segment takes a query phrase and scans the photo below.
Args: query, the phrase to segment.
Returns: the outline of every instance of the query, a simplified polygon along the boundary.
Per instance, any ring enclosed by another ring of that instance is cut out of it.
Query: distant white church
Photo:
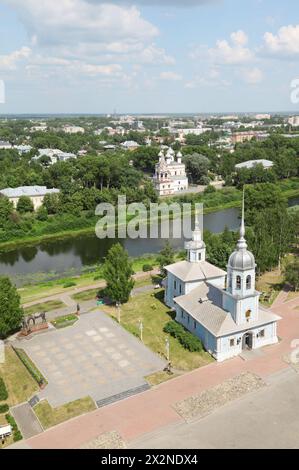
[[[254,349],[277,343],[277,322],[280,317],[262,308],[259,304],[260,293],[255,290],[255,270],[256,266],[253,254],[248,250],[245,238],[244,211],[244,200],[243,202],[242,221],[240,229],[240,237],[235,250],[229,258],[226,272],[206,261],[206,247],[202,238],[198,216],[191,241],[184,244],[187,251],[187,260],[175,263],[166,267],[167,274],[165,296],[165,303],[176,311],[176,320],[201,340],[205,348],[216,360],[221,361],[240,354],[245,349]]]
[[[185,164],[182,163],[182,155],[180,151],[175,155],[174,149],[169,148],[165,154],[163,150],[159,153],[159,161],[155,167],[155,174],[153,179],[155,188],[160,196],[173,194],[180,191],[188,189],[188,179],[186,173]]]

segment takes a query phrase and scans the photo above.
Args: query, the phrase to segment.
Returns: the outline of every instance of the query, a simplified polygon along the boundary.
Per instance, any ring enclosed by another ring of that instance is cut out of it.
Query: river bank
[[[35,246],[41,243],[51,241],[57,241],[90,235],[95,233],[95,226],[98,219],[92,218],[90,226],[76,229],[59,231],[59,232],[18,238],[5,242],[0,242],[0,253],[12,251],[19,248],[26,247]],[[221,190],[217,191],[217,199],[216,201],[212,195],[202,199],[204,200],[192,201],[193,202],[202,202],[204,205],[204,215],[233,208],[237,208],[241,207],[242,193],[235,188],[224,188]],[[288,180],[278,183],[285,197],[288,199],[299,197],[299,179],[294,179],[289,181]],[[231,197],[232,201],[227,201],[219,202],[219,197],[225,199]],[[179,197],[174,197],[173,202],[179,202]],[[187,197],[195,197],[199,194],[191,194]],[[296,185],[296,188],[289,188],[288,185]],[[117,224],[118,223],[108,226],[114,228]],[[159,216],[159,221],[163,221],[163,217]],[[189,213],[194,214],[194,209]]]

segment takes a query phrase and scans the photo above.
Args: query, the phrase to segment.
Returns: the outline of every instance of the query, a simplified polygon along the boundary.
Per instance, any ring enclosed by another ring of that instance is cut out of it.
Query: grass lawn
[[[56,408],[52,408],[47,400],[43,400],[34,407],[34,410],[44,429],[47,429],[70,419],[88,412],[92,411],[96,409],[95,403],[93,401],[90,397],[85,397]]]
[[[256,288],[258,291],[263,292],[270,296],[269,300],[263,301],[262,295],[260,300],[261,304],[265,306],[271,306],[281,290],[283,286],[283,280],[284,280],[282,272],[277,269],[272,271],[265,273],[257,279]]]
[[[78,316],[73,314],[69,314],[71,315],[66,315],[58,317],[57,317],[53,320],[50,322],[58,329],[63,328],[69,326],[71,326],[78,321]]]
[[[98,289],[92,289],[77,293],[77,294],[72,295],[73,300],[78,301],[84,301],[95,300],[100,288],[96,288]]]
[[[42,303],[36,304],[32,306],[25,309],[24,310],[26,315],[31,315],[37,313],[44,312],[48,312],[52,310],[58,309],[66,307],[66,306],[62,301],[58,300],[53,300]]]
[[[299,300],[299,291],[290,291],[288,294],[286,301],[292,300],[296,298],[298,298],[298,302]]]
[[[36,383],[11,347],[6,347],[5,352],[5,363],[0,365],[0,375],[4,380],[9,396],[7,403],[11,406],[27,401],[33,394],[39,390],[37,383]]]
[[[158,354],[165,357],[165,341],[168,335],[163,332],[164,325],[173,318],[173,314],[163,302],[164,291],[160,290],[153,293],[141,293],[131,298],[128,303],[121,307],[121,325],[134,335],[139,336],[139,321],[142,320],[143,324],[143,340],[145,345]],[[183,348],[179,342],[174,337],[169,337],[170,343],[170,359],[174,368],[186,371],[200,367],[213,361],[212,357],[206,352],[191,352]],[[109,314],[114,318],[117,318],[117,311],[115,307],[109,306],[104,306],[100,308]],[[161,377],[153,377],[154,381],[158,380],[158,384]],[[170,377],[166,374],[162,381]]]

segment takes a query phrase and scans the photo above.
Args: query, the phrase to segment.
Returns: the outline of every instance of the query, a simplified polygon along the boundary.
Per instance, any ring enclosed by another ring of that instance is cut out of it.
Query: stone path
[[[32,437],[44,431],[43,430],[35,414],[32,409],[28,403],[25,403],[12,408],[11,409],[12,415],[13,415],[24,438],[27,439]]]
[[[175,404],[174,407],[180,416],[182,416],[187,422],[195,418],[200,418],[210,413],[221,406],[237,399],[248,393],[261,388],[266,385],[261,378],[254,374],[250,373],[243,373],[233,378],[229,379],[214,387],[206,390],[195,396],[193,396]]]
[[[33,361],[49,383],[44,390],[38,393],[40,399],[47,399],[52,406],[56,407],[79,398],[91,396],[95,402],[146,384],[144,377],[164,368],[165,362],[149,350],[137,338],[130,334],[99,309],[81,316],[79,321],[72,326],[64,329],[51,331],[47,335],[37,336],[28,341],[22,341],[21,346]]]

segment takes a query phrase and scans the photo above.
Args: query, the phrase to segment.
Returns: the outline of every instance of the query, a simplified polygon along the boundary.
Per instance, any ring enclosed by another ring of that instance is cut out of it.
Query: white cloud
[[[288,26],[284,26],[279,29],[276,35],[267,31],[264,35],[264,49],[268,52],[275,55],[275,54],[284,56],[291,56],[299,54],[299,25],[294,26],[289,24]]]
[[[246,83],[254,85],[260,83],[263,79],[263,73],[259,68],[255,67],[254,68],[242,70],[241,73],[242,78],[243,78]]]
[[[234,44],[238,46],[245,46],[248,42],[248,37],[244,31],[240,30],[237,31],[232,33],[231,34],[231,39]]]
[[[254,56],[253,52],[248,48],[244,47],[248,41],[247,35],[241,30],[232,33],[230,37],[231,39],[231,44],[226,40],[218,40],[216,43],[216,47],[208,50],[208,52],[210,57],[215,63],[229,65],[235,65],[247,63],[253,60]]]
[[[182,76],[179,74],[172,71],[163,71],[165,72],[161,72],[159,77],[161,80],[178,81],[182,80]]]
[[[18,63],[24,60],[29,58],[32,52],[30,48],[24,46],[20,49],[12,52],[10,54],[4,55],[0,55],[0,70],[3,71],[9,71],[16,70],[17,68]]]
[[[31,36],[35,38],[35,43],[48,45],[55,44],[73,44],[79,41],[88,43],[101,42],[107,43],[118,40],[127,39],[147,41],[158,35],[158,29],[148,21],[142,18],[140,11],[134,6],[122,6],[108,3],[90,3],[84,0],[61,0],[57,1],[49,0],[25,0],[5,0],[7,3],[16,8],[18,14],[30,33]]]

